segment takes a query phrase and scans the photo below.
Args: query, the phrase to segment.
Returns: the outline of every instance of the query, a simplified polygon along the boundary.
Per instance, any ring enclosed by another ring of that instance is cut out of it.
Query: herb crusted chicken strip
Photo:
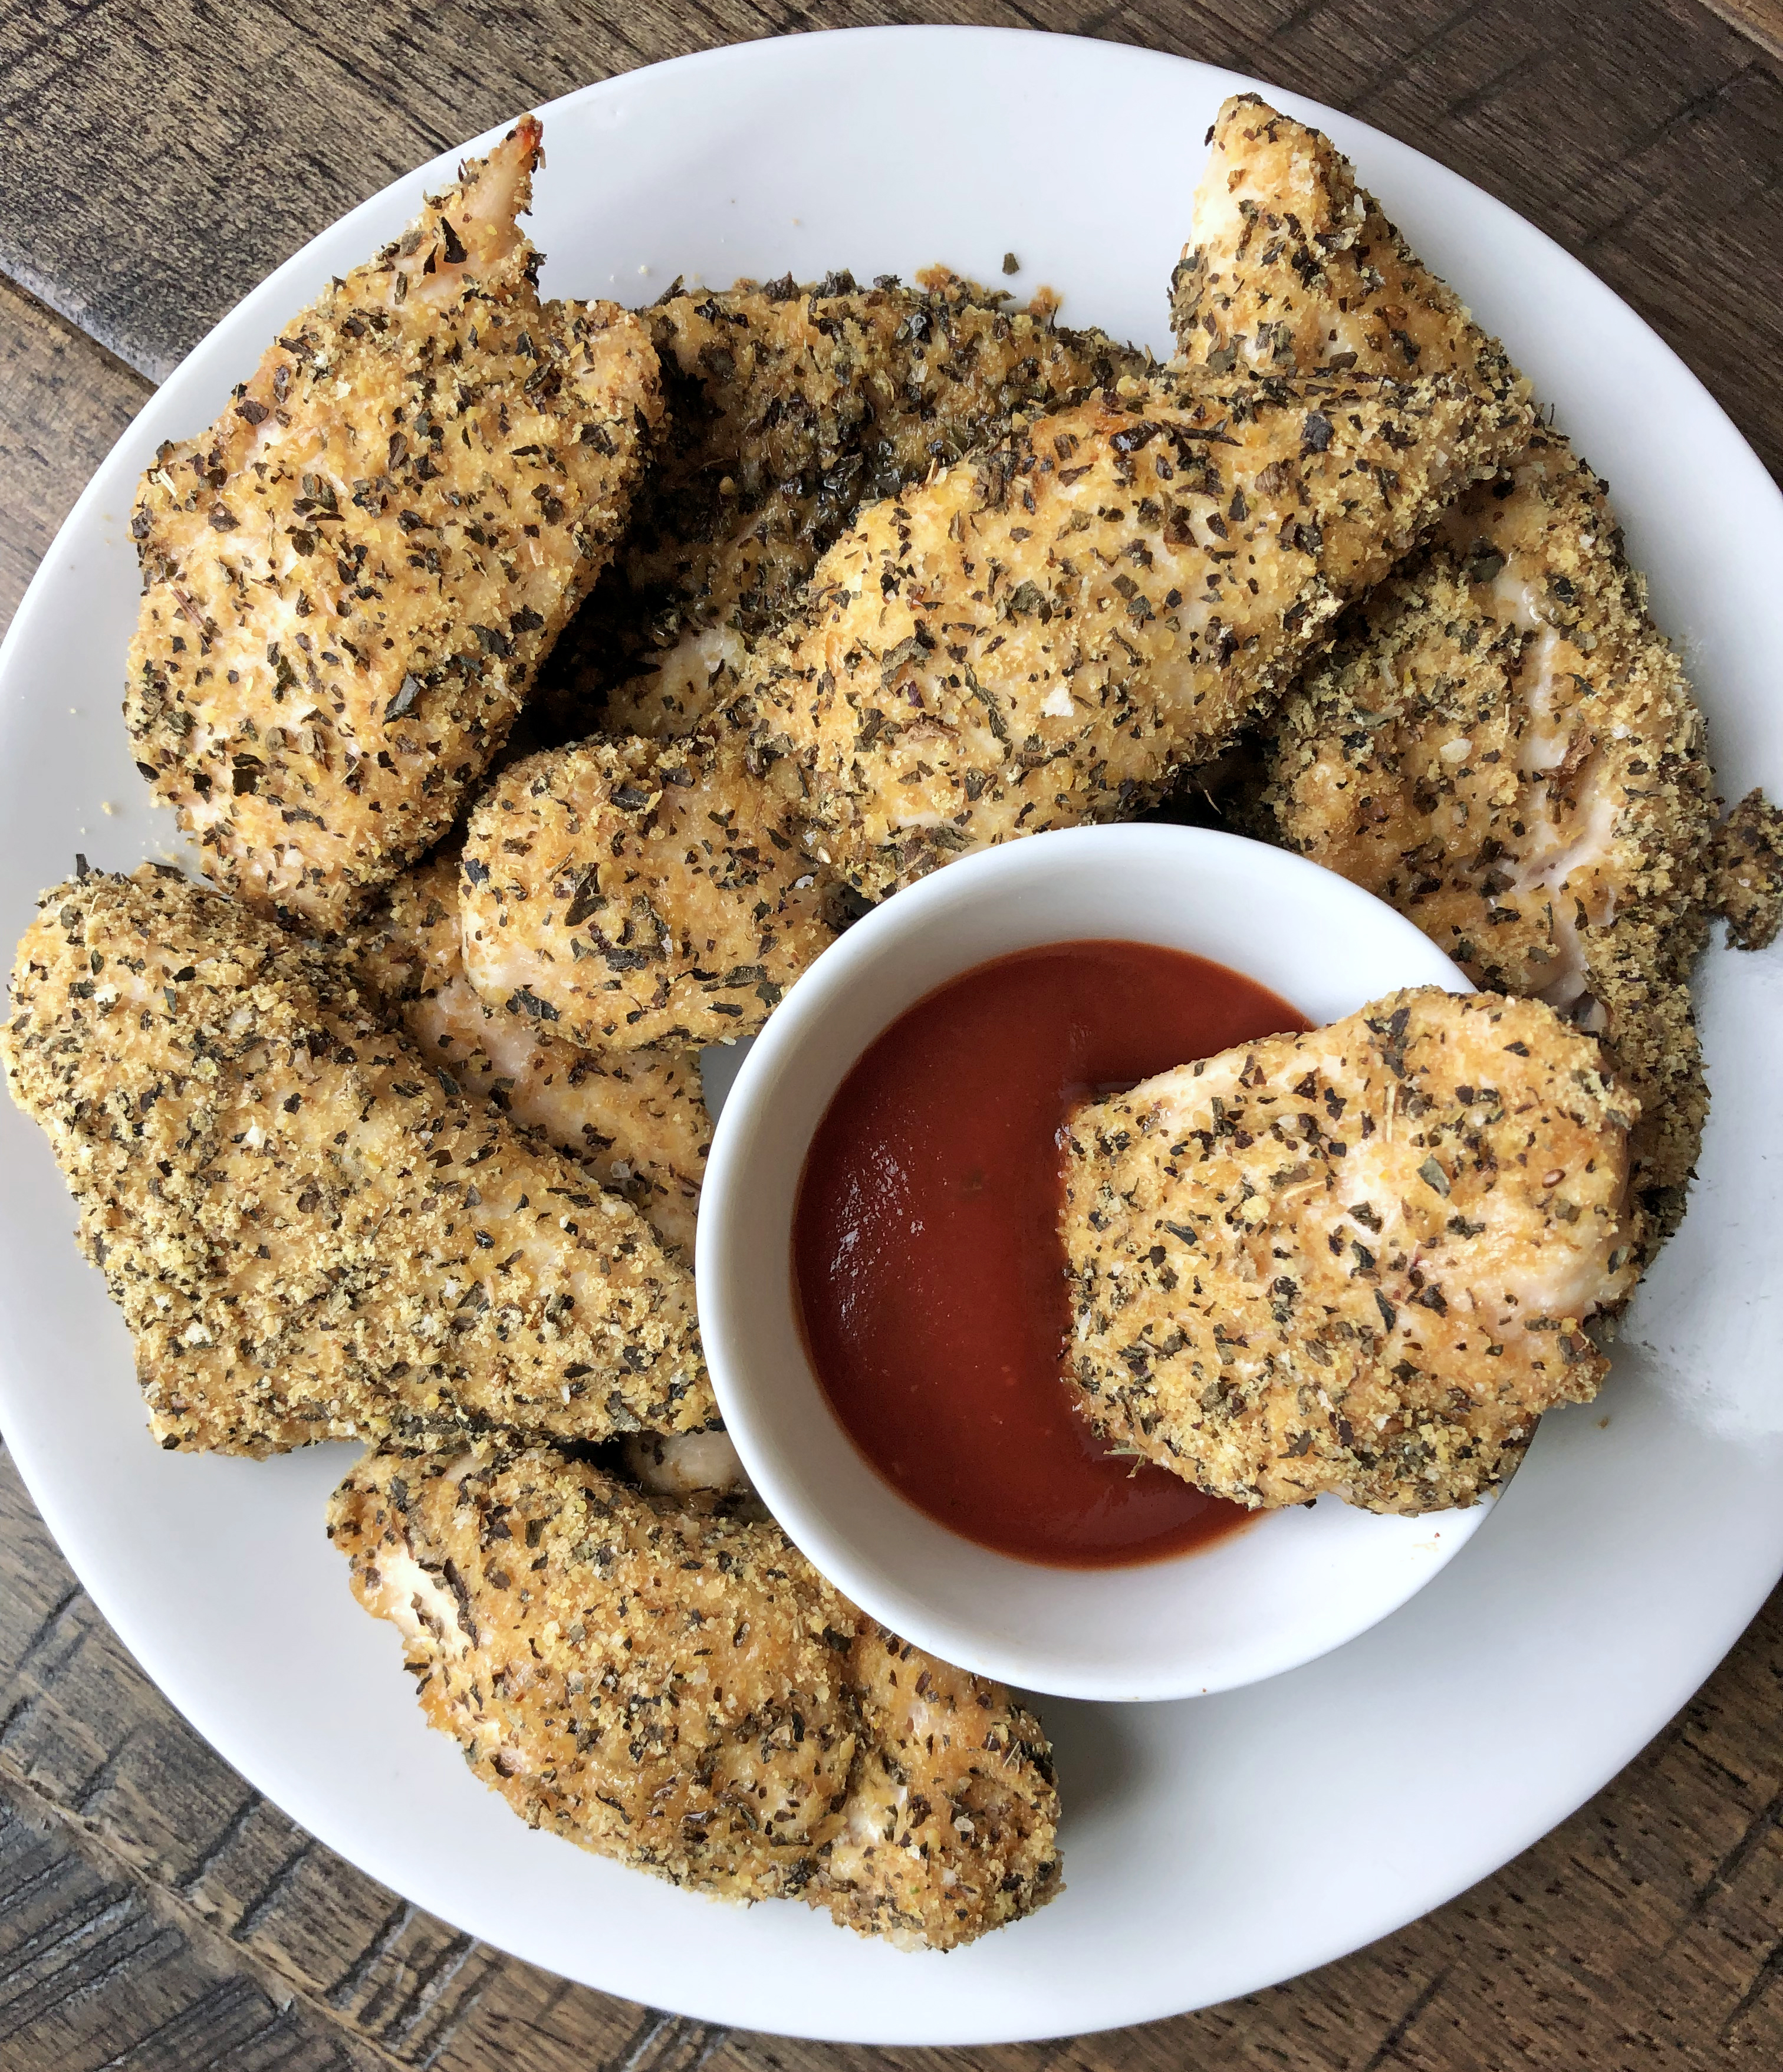
[[[1008,308],[1009,298],[938,270],[910,288],[887,278],[864,290],[844,271],[807,287],[783,281],[667,296],[642,314],[663,368],[668,419],[623,545],[569,630],[540,689],[565,738],[599,730],[664,737],[687,732],[721,701],[728,673],[794,606],[819,557],[863,506],[1005,434],[1016,413],[1037,415],[1148,366],[1148,356],[1053,323],[1048,307]]]
[[[748,687],[755,752],[789,760],[806,792],[811,847],[871,897],[885,894],[959,853],[1029,832],[1120,816],[1156,800],[1184,763],[1223,746],[1255,705],[1285,682],[1350,597],[1370,584],[1476,473],[1490,468],[1524,427],[1527,409],[1516,383],[1448,373],[1404,385],[1337,375],[1272,387],[1131,379],[895,500],[876,506],[826,559],[805,606]]]
[[[598,1052],[635,1045],[726,1042],[758,1027],[786,989],[832,939],[838,886],[799,846],[799,816],[777,781],[758,775],[738,743],[705,731],[665,742],[596,739],[532,757],[507,769],[470,818],[460,894],[466,974],[483,999],[537,1016],[573,1043]]]
[[[1707,929],[1703,904],[1712,813],[1703,724],[1674,653],[1647,619],[1640,578],[1626,565],[1601,484],[1559,438],[1541,434],[1496,495],[1472,500],[1446,520],[1429,553],[1370,596],[1352,632],[1306,678],[1268,726],[1265,803],[1280,840],[1392,902],[1456,959],[1477,984],[1542,999],[1604,1039],[1615,1070],[1642,1110],[1633,1145],[1636,1180],[1657,1243],[1680,1219],[1708,1104],[1687,978]]]
[[[1296,1503],[1328,1491],[1375,1511],[1413,1513],[1472,1503],[1513,1472],[1545,1409],[1594,1396],[1608,1363],[1585,1329],[1592,1315],[1619,1307],[1637,1279],[1640,1213],[1627,1199],[1629,1100],[1602,1075],[1599,1046],[1539,1002],[1428,989],[1397,993],[1321,1030],[1274,1037],[1165,1074],[1075,1114],[1063,1135],[1066,1239],[1074,1318],[1066,1370],[1078,1407],[1096,1428],[1206,1490],[1257,1508]]]
[[[697,1202],[712,1132],[696,1057],[684,1049],[598,1053],[563,1042],[541,1013],[489,1006],[465,976],[460,942],[457,853],[451,850],[438,854],[386,888],[369,915],[343,939],[353,969],[384,997],[427,1062],[467,1096],[488,1099],[519,1124],[533,1128],[585,1168],[601,1186],[623,1194],[638,1207],[660,1238],[692,1260]]]
[[[1061,1890],[1050,1753],[1037,1722],[998,1687],[937,1662],[877,1627],[828,1586],[771,1522],[708,1495],[647,1494],[548,1449],[484,1445],[454,1457],[371,1453],[344,1480],[331,1505],[330,1531],[365,1608],[397,1625],[429,1721],[459,1739],[473,1770],[532,1824],[692,1889],[739,1899],[799,1896],[856,1930],[945,1950],[1022,1917]]]
[[[389,1025],[381,1005],[343,977],[338,952],[301,941],[165,867],[145,866],[129,879],[96,874],[51,890],[18,952],[2,1050],[14,1098],[46,1131],[81,1210],[80,1237],[130,1326],[153,1433],[163,1445],[264,1455],[314,1439],[369,1433],[446,1443],[489,1426],[575,1438],[703,1428],[716,1416],[699,1342],[690,1276],[624,1198],[594,1189],[585,1171],[486,1105],[466,1102]]]
[[[1528,411],[1520,385],[1484,347],[1465,368],[1404,384],[1342,373],[1280,384],[1132,379],[864,513],[821,562],[804,606],[742,672],[730,704],[703,730],[702,783],[730,800],[755,787],[766,819],[787,815],[809,851],[869,897],[882,896],[963,852],[1039,830],[1132,815],[1159,796],[1184,765],[1222,748],[1251,710],[1287,681],[1350,598],[1377,581],[1475,473],[1490,469],[1527,434]],[[505,998],[516,971],[573,1025],[590,1023],[613,938],[576,890],[633,836],[622,817],[584,791],[535,811],[516,771],[474,820],[466,849],[466,956],[473,983],[490,998]],[[718,959],[680,944],[655,965],[656,992],[672,1002],[696,991]],[[704,873],[736,917],[729,928],[702,920],[693,941],[736,939],[758,888],[746,878],[738,890]],[[700,866],[679,828],[656,845],[655,875]],[[557,796],[551,771],[529,765],[524,785]],[[739,1001],[739,1033],[766,1011]]]
[[[1703,724],[1676,655],[1652,622],[1602,483],[1557,432],[1535,430],[1502,476],[1471,489],[1447,514],[1428,548],[1374,592],[1329,659],[1317,663],[1263,730],[1262,830],[1367,886],[1419,923],[1481,984],[1539,997],[1604,1037],[1617,1075],[1641,1102],[1634,1170],[1657,1240],[1679,1218],[1707,1103],[1686,978],[1702,938],[1711,800]],[[1456,298],[1415,258],[1327,139],[1248,96],[1222,108],[1194,211],[1194,241],[1177,273],[1174,313],[1183,359],[1197,368],[1299,374],[1335,363],[1400,377],[1475,331]]]
[[[141,769],[200,847],[207,873],[255,905],[329,929],[442,835],[509,731],[536,668],[621,532],[661,402],[655,356],[640,322],[610,303],[541,305],[534,284],[540,257],[516,228],[540,156],[540,125],[530,117],[376,258],[335,282],[282,332],[214,426],[195,440],[165,445],[144,478],[133,521],[145,583],[125,709]]]

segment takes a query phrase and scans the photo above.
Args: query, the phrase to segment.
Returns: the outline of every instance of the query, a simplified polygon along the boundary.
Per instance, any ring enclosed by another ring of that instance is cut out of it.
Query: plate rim
[[[1776,520],[1783,523],[1783,495],[1721,405],[1674,349],[1632,308],[1554,240],[1493,195],[1397,138],[1268,82],[1163,51],[1048,32],[951,25],[857,27],[788,37],[762,37],[698,51],[593,82],[538,106],[544,121],[572,106],[621,93],[641,77],[674,71],[686,73],[761,61],[761,53],[799,44],[947,39],[1041,43],[1120,51],[1119,62],[1155,68],[1186,67],[1223,91],[1256,90],[1290,112],[1304,114],[1340,138],[1367,136],[1419,161],[1444,182],[1454,183],[1515,228],[1517,236],[1538,239],[1557,262],[1641,329],[1670,363],[1670,371],[1711,408],[1755,473],[1760,495],[1768,495]],[[84,487],[35,573],[0,648],[0,698],[4,698],[39,617],[47,614],[64,544],[85,531],[118,470],[135,466],[123,456],[146,439],[164,409],[175,409],[200,360],[220,331],[248,322],[265,303],[288,299],[288,284],[314,273],[315,247],[344,228],[396,206],[394,197],[438,179],[462,152],[483,147],[510,125],[503,123],[433,158],[360,202],[302,246],[253,289],[192,347],[149,400]],[[1509,1848],[1495,1838],[1459,1865],[1463,1881],[1456,1885],[1447,1873],[1410,1908],[1369,1922],[1285,1974],[1263,1963],[1251,1981],[1232,1986],[1229,1998],[1313,1969],[1424,1916],[1517,1856],[1601,1790],[1677,1712],[1736,1639],[1777,1580],[1772,1575],[1739,1601],[1737,1624],[1716,1619],[1712,1638],[1684,1671],[1690,1679],[1655,1718],[1643,1707],[1615,1742],[1613,1761],[1581,1798],[1573,1799],[1528,1832],[1518,1827]],[[212,1726],[202,1691],[188,1691],[185,1665],[150,1663],[162,1651],[152,1638],[143,1646],[132,1633],[133,1618],[116,1615],[107,1581],[96,1584],[64,1555],[113,1629],[167,1699],[209,1743],[274,1803],[283,1806],[285,1794],[267,1791],[256,1781],[253,1751],[237,1752],[228,1724]],[[801,2027],[795,2016],[775,2032],[865,2043],[988,2043],[1061,2033],[1056,2028],[935,2030],[895,2023],[846,2032]],[[68,1544],[57,1521],[63,1508],[53,1475],[34,1479],[29,1453],[10,1446],[28,1489],[60,1547]],[[1189,2010],[1165,1984],[1152,2004],[1114,2012],[1071,2032],[1124,2026]],[[339,1834],[307,1813],[297,1823],[392,1889],[405,1889],[382,1866],[373,1867]],[[466,1931],[533,1964],[540,1961],[480,1927]],[[703,2012],[694,1992],[686,2012],[700,2021],[729,2020],[714,2002]],[[456,1926],[451,1913],[429,1902],[419,1902]],[[624,1995],[623,1982],[595,1989]],[[0,1355],[0,1367],[11,1372],[10,1352]]]

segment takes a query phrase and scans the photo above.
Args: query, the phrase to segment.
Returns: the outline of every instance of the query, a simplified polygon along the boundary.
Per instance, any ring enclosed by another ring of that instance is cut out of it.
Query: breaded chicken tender
[[[12,979],[13,1015],[0,1042],[14,1100],[45,1129],[80,1209],[80,1238],[130,1326],[152,1431],[162,1445],[262,1455],[317,1439],[367,1434],[438,1445],[490,1427],[577,1439],[704,1428],[717,1416],[700,1346],[691,1277],[627,1200],[596,1190],[583,1170],[485,1104],[466,1101],[343,976],[338,952],[298,939],[165,866],[146,865],[129,879],[94,874],[51,890],[19,948]]]
[[[1415,1513],[1473,1503],[1513,1473],[1544,1409],[1594,1396],[1608,1363],[1584,1326],[1625,1300],[1637,1279],[1640,1213],[1627,1197],[1629,1100],[1604,1075],[1599,1046],[1540,1002],[1424,989],[1400,992],[1321,1030],[1273,1037],[1171,1071],[1078,1112],[1062,1135],[1073,1326],[1066,1368],[1078,1407],[1099,1431],[1211,1492],[1257,1508],[1297,1503],[1329,1491],[1374,1511]]]
[[[530,117],[375,259],[330,286],[280,336],[212,428],[194,440],[164,444],[143,479],[133,521],[145,583],[125,709],[141,769],[198,844],[213,879],[261,908],[330,929],[442,836],[509,731],[536,668],[622,531],[661,403],[656,357],[639,320],[610,303],[541,305],[535,286],[539,256],[516,228],[540,158],[540,125]]]
[[[1282,688],[1351,597],[1373,584],[1475,474],[1490,470],[1525,432],[1528,410],[1518,383],[1482,360],[1480,365],[1403,385],[1338,374],[1276,384],[1131,380],[894,500],[872,507],[826,558],[787,634],[764,652],[740,699],[758,758],[788,760],[805,792],[810,846],[869,897],[883,895],[963,851],[1046,828],[1128,816],[1159,797],[1183,766],[1222,748],[1255,705]]]
[[[742,745],[704,732],[667,742],[597,739],[530,758],[507,769],[472,815],[465,845],[460,894],[466,974],[483,998],[546,1020],[570,1042],[598,1051],[635,1044],[696,1044],[729,1040],[759,1027],[785,990],[835,936],[836,882],[799,847],[796,804],[747,767]]]
[[[1371,594],[1348,634],[1263,725],[1259,830],[1366,886],[1415,921],[1481,985],[1539,997],[1605,1038],[1617,1075],[1641,1104],[1634,1170],[1656,1243],[1679,1219],[1707,1104],[1686,977],[1703,935],[1711,788],[1703,723],[1675,653],[1654,624],[1601,482],[1556,432],[1535,430],[1505,474],[1458,499],[1428,549]],[[1452,294],[1418,262],[1327,139],[1247,95],[1225,104],[1194,207],[1194,243],[1177,272],[1174,311],[1182,357],[1193,366],[1300,374],[1337,364],[1400,378],[1477,333]]]
[[[542,1016],[489,1006],[466,979],[460,948],[458,851],[450,845],[384,890],[364,920],[342,939],[355,972],[392,1008],[424,1058],[466,1096],[487,1099],[577,1161],[602,1187],[622,1194],[640,1210],[659,1238],[692,1260],[697,1202],[712,1133],[696,1056],[684,1050],[592,1052],[557,1039]]]
[[[669,294],[642,314],[663,369],[668,422],[624,544],[570,628],[540,687],[561,739],[594,731],[665,737],[687,732],[721,702],[727,675],[793,606],[819,559],[861,508],[1006,434],[1017,412],[1040,415],[1148,366],[1148,357],[1101,335],[1055,326],[1048,304],[1010,309],[1009,298],[938,270],[911,289],[888,278],[863,290],[844,271],[815,286],[743,282],[725,291]]]
[[[553,1451],[483,1445],[455,1457],[372,1453],[345,1478],[331,1505],[330,1530],[365,1608],[398,1626],[428,1720],[460,1741],[473,1771],[531,1823],[695,1889],[737,1899],[799,1896],[855,1930],[945,1950],[1022,1917],[1061,1890],[1051,1754],[1040,1725],[1000,1688],[928,1658],[869,1621],[824,1581],[773,1523],[707,1497],[651,1495]]]
[[[1288,680],[1351,596],[1376,582],[1477,471],[1490,468],[1527,433],[1523,393],[1483,346],[1465,369],[1405,384],[1341,375],[1281,384],[1133,380],[866,512],[827,556],[785,632],[757,648],[724,712],[681,744],[727,836],[739,824],[772,882],[732,872],[722,843],[704,853],[685,812],[666,825],[639,826],[668,770],[617,789],[627,748],[543,757],[510,774],[473,820],[466,846],[465,944],[471,982],[491,1000],[521,983],[559,1012],[576,1041],[616,1044],[630,1016],[639,1041],[691,1040],[711,1026],[691,1018],[727,985],[735,1034],[759,1023],[807,949],[787,926],[778,886],[804,883],[790,848],[772,857],[758,830],[792,837],[869,898],[882,896],[963,852],[1042,829],[1131,816],[1165,791],[1182,767],[1222,747],[1254,707]],[[590,901],[635,876],[658,915],[647,1000],[600,971],[616,946]],[[774,944],[741,966],[761,965],[766,987],[754,1005],[725,969],[758,923]],[[615,1003],[605,1020],[590,1005],[605,989]]]
[[[1190,240],[1172,277],[1171,306],[1180,364],[1217,376],[1235,372],[1292,379],[1319,368],[1350,369],[1406,380],[1436,367],[1501,362],[1503,348],[1485,335],[1454,294],[1417,260],[1372,197],[1357,186],[1353,167],[1322,134],[1276,111],[1254,93],[1227,99],[1209,133],[1210,157],[1193,197]]]

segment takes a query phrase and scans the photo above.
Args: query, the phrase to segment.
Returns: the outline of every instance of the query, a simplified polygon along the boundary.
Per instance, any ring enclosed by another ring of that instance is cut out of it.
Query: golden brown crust
[[[1687,980],[1701,939],[1711,785],[1702,722],[1676,655],[1654,624],[1601,483],[1556,432],[1535,430],[1506,475],[1460,497],[1425,552],[1375,590],[1337,648],[1260,726],[1265,767],[1244,812],[1251,825],[1362,884],[1400,907],[1482,985],[1542,997],[1604,1035],[1617,1075],[1641,1104],[1633,1159],[1654,1246],[1679,1219],[1708,1102]],[[1174,310],[1181,357],[1193,365],[1292,373],[1338,364],[1402,378],[1416,367],[1497,353],[1450,290],[1419,264],[1325,137],[1246,95],[1222,108],[1195,206],[1194,241],[1178,271]]]
[[[461,951],[458,848],[451,844],[385,889],[362,923],[342,940],[355,970],[395,1013],[423,1056],[468,1096],[491,1100],[520,1124],[535,1128],[586,1170],[602,1187],[622,1194],[640,1210],[661,1240],[692,1261],[699,1194],[712,1133],[696,1057],[684,1049],[596,1052],[555,1038],[547,1021],[484,1002],[466,978]]]
[[[1194,195],[1192,237],[1172,278],[1172,315],[1181,364],[1218,376],[1235,371],[1289,376],[1321,368],[1351,368],[1403,380],[1436,368],[1473,366],[1488,380],[1497,380],[1504,350],[1478,327],[1454,294],[1418,261],[1372,197],[1357,187],[1353,168],[1322,134],[1277,112],[1253,93],[1228,98],[1210,132],[1210,157]]]
[[[474,985],[492,1001],[523,985],[557,1012],[576,1041],[604,1045],[744,1033],[825,942],[829,885],[811,856],[877,898],[965,851],[1046,828],[1132,816],[1164,792],[1182,766],[1222,746],[1254,705],[1284,683],[1352,594],[1377,579],[1461,484],[1524,436],[1527,407],[1514,381],[1492,391],[1444,375],[1403,385],[1341,374],[1295,384],[1133,380],[865,512],[824,559],[799,611],[744,664],[724,711],[679,743],[606,742],[544,754],[511,771],[474,817],[466,849],[466,958]],[[639,944],[614,936],[636,898],[648,899]],[[614,967],[614,957],[639,964],[650,990]]]
[[[1636,1280],[1639,1214],[1627,1204],[1627,1134],[1633,1106],[1602,1075],[1600,1048],[1539,1003],[1431,989],[1396,993],[1326,1029],[1267,1039],[1177,1070],[1078,1112],[1065,1133],[1066,1234],[1074,1314],[1068,1372],[1079,1407],[1099,1430],[1216,1494],[1258,1507],[1292,1504],[1329,1490],[1372,1511],[1413,1513],[1473,1503],[1514,1470],[1543,1409],[1593,1396],[1608,1364],[1583,1326],[1625,1298]]]
[[[804,605],[742,682],[730,716],[748,717],[757,755],[789,761],[805,794],[810,846],[869,896],[880,896],[966,850],[1045,828],[1130,815],[1161,795],[1183,766],[1222,748],[1255,704],[1280,689],[1350,598],[1375,581],[1474,475],[1490,471],[1526,431],[1527,404],[1512,379],[1494,387],[1443,373],[1404,386],[1341,373],[1290,383],[1132,379],[866,512],[823,562]]]
[[[1055,327],[1048,308],[1013,309],[1008,298],[939,270],[911,289],[889,280],[863,290],[844,272],[814,286],[741,282],[729,290],[670,294],[642,314],[663,371],[668,421],[625,542],[567,634],[540,686],[561,739],[602,731],[665,737],[685,733],[713,710],[725,676],[793,606],[821,555],[861,508],[1006,434],[1016,413],[1041,414],[1148,365],[1148,357],[1099,335]]]
[[[610,303],[540,305],[534,283],[539,257],[515,228],[539,154],[539,125],[530,118],[377,257],[328,287],[278,338],[214,426],[195,439],[164,446],[143,479],[133,523],[145,580],[125,710],[140,767],[202,848],[206,870],[244,899],[325,928],[342,925],[372,887],[394,875],[442,835],[510,729],[537,666],[622,532],[660,401],[655,356],[639,321]]]
[[[455,1458],[372,1453],[346,1478],[331,1506],[330,1534],[349,1560],[360,1602],[400,1626],[429,1721],[461,1741],[473,1770],[532,1824],[696,1889],[741,1899],[799,1895],[854,1929],[948,1949],[1028,1914],[1060,1890],[1050,1753],[1038,1724],[997,1687],[933,1661],[869,1622],[813,1570],[774,1524],[706,1496],[647,1494],[550,1450],[483,1447]]]
[[[785,990],[832,939],[833,879],[798,846],[799,817],[774,780],[757,775],[735,736],[705,731],[669,741],[598,739],[535,756],[507,770],[473,813],[466,841],[460,894],[466,974],[490,1002],[528,1004],[568,1041],[598,1050],[647,1044],[725,1042],[760,1027]]]
[[[1774,939],[1783,921],[1783,812],[1756,789],[1748,792],[1715,832],[1711,855],[1711,909],[1728,921],[1729,944],[1748,951],[1765,948]]]
[[[440,1078],[343,973],[337,952],[299,941],[164,867],[146,865],[131,879],[94,875],[51,890],[18,950],[2,1050],[14,1099],[46,1131],[81,1210],[80,1237],[130,1326],[152,1430],[163,1445],[261,1454],[322,1437],[387,1434],[441,1443],[491,1426],[587,1439],[640,1429],[697,1429],[717,1416],[700,1348],[691,1279],[627,1201],[594,1190],[581,1169],[487,1107],[447,1092]]]

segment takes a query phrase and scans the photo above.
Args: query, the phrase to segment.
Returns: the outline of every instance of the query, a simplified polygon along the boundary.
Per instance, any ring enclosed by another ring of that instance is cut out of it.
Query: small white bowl
[[[1222,832],[1163,825],[1128,825],[1041,834],[963,859],[898,895],[861,920],[799,980],[741,1066],[717,1123],[700,1203],[696,1252],[698,1305],[705,1350],[725,1422],[760,1494],[795,1542],[837,1588],[884,1625],[951,1663],[1031,1691],[1107,1700],[1161,1700],[1233,1688],[1299,1666],[1354,1637],[1399,1607],[1442,1568],[1483,1520],[1485,1507],[1411,1519],[1374,1517],[1334,1500],[1266,1515],[1202,1551],[1128,1568],[1066,1569],[1017,1560],[963,1538],[914,1507],[866,1460],[837,1420],[809,1366],[796,1314],[791,1269],[791,1217],[807,1145],[840,1083],[864,1050],[902,1012],[947,980],[995,957],[1049,944],[1092,939],[1135,940],[1189,951],[1241,972],[1324,1024],[1399,987],[1426,983],[1469,990],[1460,970],[1403,917],[1333,873],[1281,851]]]

